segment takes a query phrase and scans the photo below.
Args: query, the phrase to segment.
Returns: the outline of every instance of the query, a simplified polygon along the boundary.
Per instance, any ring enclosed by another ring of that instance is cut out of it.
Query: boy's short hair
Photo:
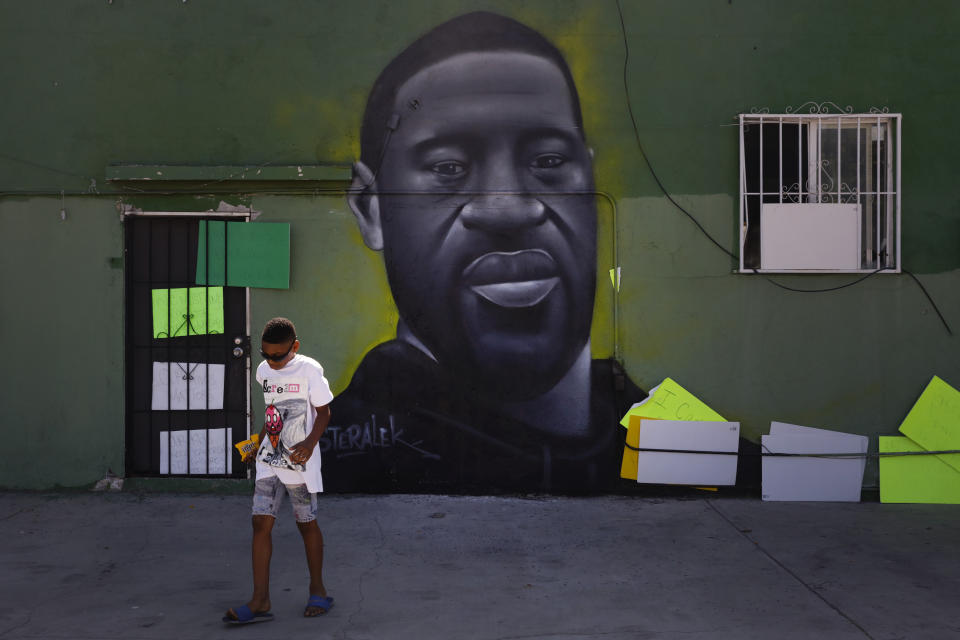
[[[275,317],[267,322],[262,332],[261,341],[272,344],[282,344],[296,339],[296,330],[294,325],[289,319],[282,317]]]

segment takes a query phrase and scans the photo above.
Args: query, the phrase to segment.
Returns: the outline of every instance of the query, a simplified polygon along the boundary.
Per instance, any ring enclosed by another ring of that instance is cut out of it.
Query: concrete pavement
[[[693,494],[682,497],[525,498],[422,496],[321,496],[319,520],[326,539],[325,582],[337,605],[320,619],[301,618],[308,583],[303,548],[291,516],[281,518],[275,529],[272,581],[273,622],[229,628],[219,621],[223,611],[250,596],[248,495],[100,493],[13,493],[0,493],[0,534],[4,540],[0,570],[0,636],[3,640],[48,638],[109,639],[316,638],[361,639],[706,639],[960,639],[960,506],[763,502],[753,498]]]

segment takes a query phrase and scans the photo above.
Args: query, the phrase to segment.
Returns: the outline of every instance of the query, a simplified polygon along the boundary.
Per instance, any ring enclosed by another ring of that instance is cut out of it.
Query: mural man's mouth
[[[468,288],[481,297],[498,306],[510,308],[522,308],[535,306],[545,299],[554,289],[560,281],[556,261],[543,249],[529,249],[513,252],[490,252],[474,260],[463,270],[463,281]]]
[[[515,308],[521,308],[534,306],[546,298],[559,281],[558,276],[547,279],[517,282],[502,283],[472,286],[471,290],[489,301],[502,307]]]

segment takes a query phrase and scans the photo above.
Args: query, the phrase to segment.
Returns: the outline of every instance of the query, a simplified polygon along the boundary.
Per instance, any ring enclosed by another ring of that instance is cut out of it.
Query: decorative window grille
[[[828,103],[813,106],[808,113],[790,112],[779,114],[762,113],[740,114],[740,271],[824,273],[881,271],[895,273],[900,271],[901,155],[901,115],[882,112],[852,113],[850,106],[842,113],[828,113]]]

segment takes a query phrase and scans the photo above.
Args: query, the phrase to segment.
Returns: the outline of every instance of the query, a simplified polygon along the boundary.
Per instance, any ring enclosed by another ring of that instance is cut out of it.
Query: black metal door
[[[246,438],[248,413],[249,338],[247,334],[247,289],[240,287],[208,287],[197,285],[198,237],[200,219],[217,220],[223,217],[167,217],[140,215],[125,218],[126,264],[126,471],[128,476],[178,476],[245,477],[246,471],[233,444]],[[206,258],[200,268],[212,274]],[[226,265],[220,265],[219,273],[226,273]],[[202,282],[218,283],[204,278]]]

